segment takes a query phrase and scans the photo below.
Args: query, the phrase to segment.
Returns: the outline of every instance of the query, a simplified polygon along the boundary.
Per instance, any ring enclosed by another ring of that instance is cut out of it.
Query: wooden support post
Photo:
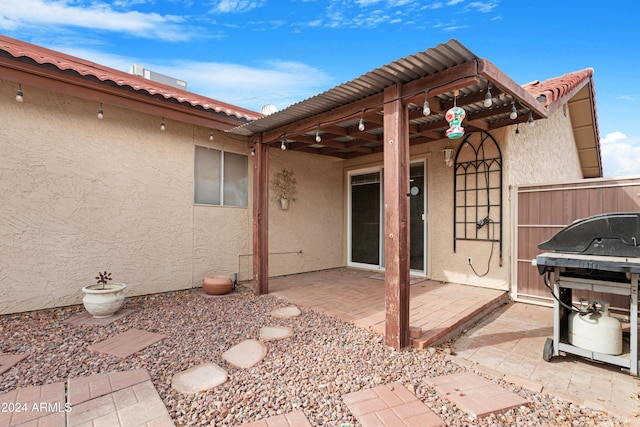
[[[264,294],[268,294],[268,225],[269,175],[268,173],[269,167],[268,144],[263,144],[261,140],[254,145],[255,151],[253,166],[253,290],[256,295]]]
[[[384,90],[384,132],[383,136],[384,148],[384,212],[385,272],[385,344],[399,350],[409,344],[409,306],[410,292],[409,285],[410,275],[409,252],[409,199],[407,195],[409,191],[409,135],[408,112],[401,99],[402,87],[397,84]]]

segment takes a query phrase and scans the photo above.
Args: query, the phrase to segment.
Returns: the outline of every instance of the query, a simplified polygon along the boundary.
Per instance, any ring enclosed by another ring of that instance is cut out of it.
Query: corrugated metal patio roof
[[[403,102],[409,105],[410,145],[445,139],[444,131],[449,127],[444,114],[454,104],[463,107],[467,115],[463,125],[468,132],[495,129],[527,121],[547,118],[554,111],[573,97],[585,86],[592,86],[592,73],[587,70],[569,74],[546,82],[521,86],[488,61],[480,58],[454,38],[445,43],[400,59],[368,72],[357,78],[267,116],[235,128],[228,132],[251,137],[260,135],[262,142],[272,145],[279,145],[284,141],[289,149],[346,158],[382,151],[383,91],[396,83],[403,86]],[[589,114],[590,131],[576,136],[577,144],[582,150],[585,177],[594,177],[602,174],[594,96],[591,96],[593,114]],[[423,103],[427,96],[432,113],[426,116],[422,113]],[[491,107],[484,107],[485,95],[491,91]],[[357,128],[361,120],[366,123],[364,132]],[[517,119],[509,118],[514,106],[517,112]]]

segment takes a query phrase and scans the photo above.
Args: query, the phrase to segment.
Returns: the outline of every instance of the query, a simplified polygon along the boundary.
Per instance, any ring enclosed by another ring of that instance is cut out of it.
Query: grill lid
[[[539,249],[560,252],[588,255],[595,255],[629,257],[640,257],[640,212],[631,212],[627,213],[610,213],[588,217],[574,222],[560,231],[550,239],[537,245]]]

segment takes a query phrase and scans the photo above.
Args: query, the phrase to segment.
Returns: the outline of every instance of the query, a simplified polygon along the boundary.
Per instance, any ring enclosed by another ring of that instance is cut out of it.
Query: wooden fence
[[[512,188],[512,198],[515,202],[513,211],[514,237],[513,247],[517,255],[514,259],[512,267],[514,282],[513,297],[518,301],[549,305],[553,303],[551,292],[546,287],[536,267],[531,264],[532,259],[544,251],[538,249],[538,244],[549,239],[565,226],[576,220],[594,215],[615,212],[633,212],[640,211],[640,178],[632,179],[598,179],[554,185],[534,185],[520,186]],[[611,307],[629,307],[628,297],[603,296],[592,292],[588,298],[603,299],[611,303]],[[588,295],[582,294],[575,297]]]

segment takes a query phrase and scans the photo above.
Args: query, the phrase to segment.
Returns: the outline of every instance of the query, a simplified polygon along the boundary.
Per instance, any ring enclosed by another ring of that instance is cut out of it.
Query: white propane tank
[[[569,343],[575,346],[583,349],[605,354],[618,355],[622,354],[622,327],[619,320],[610,316],[608,311],[610,303],[598,301],[590,301],[589,305],[594,311],[583,315],[577,312],[573,312],[569,315],[568,334]]]

